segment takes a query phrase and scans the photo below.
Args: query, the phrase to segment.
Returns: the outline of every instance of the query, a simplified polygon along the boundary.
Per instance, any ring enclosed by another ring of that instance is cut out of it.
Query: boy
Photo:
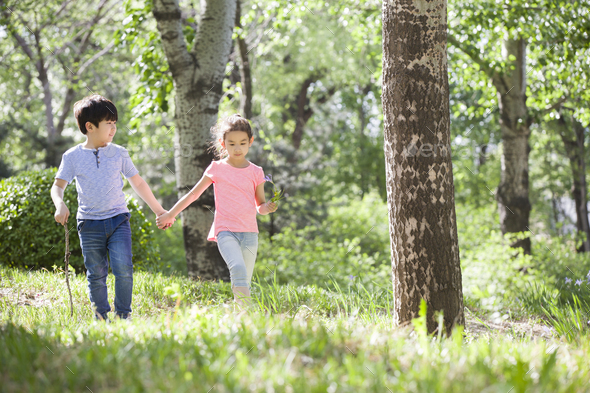
[[[56,208],[55,220],[62,225],[66,225],[70,213],[63,200],[63,193],[66,186],[75,178],[78,197],[77,228],[87,273],[89,297],[98,320],[107,320],[107,314],[111,309],[108,299],[106,281],[109,265],[107,258],[107,250],[115,280],[115,314],[122,319],[129,318],[131,311],[133,276],[130,218],[130,214],[126,205],[121,174],[127,178],[135,192],[145,201],[157,216],[166,212],[154,196],[146,182],[141,178],[133,164],[126,149],[111,142],[116,132],[117,109],[111,101],[99,95],[91,95],[74,104],[74,113],[79,129],[86,137],[86,142],[71,148],[63,154],[61,163],[51,190],[51,196]]]

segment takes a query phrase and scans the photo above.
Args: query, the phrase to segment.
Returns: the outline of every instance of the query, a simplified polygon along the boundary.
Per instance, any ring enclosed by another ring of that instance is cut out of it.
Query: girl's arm
[[[203,176],[197,184],[193,188],[193,189],[179,200],[170,211],[159,216],[156,221],[157,225],[161,229],[165,227],[169,224],[170,226],[174,221],[176,216],[196,200],[200,197],[200,196],[213,182],[209,177]]]
[[[266,215],[273,212],[278,209],[277,203],[271,202],[265,203],[264,184],[266,183],[262,183],[257,186],[255,194],[256,203],[257,205],[257,209],[258,213],[262,215]]]

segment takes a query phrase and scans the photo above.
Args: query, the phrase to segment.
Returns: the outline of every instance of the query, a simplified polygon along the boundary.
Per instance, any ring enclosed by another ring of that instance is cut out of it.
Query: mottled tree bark
[[[253,94],[252,89],[251,72],[247,45],[245,40],[240,33],[237,38],[237,44],[240,61],[240,70],[241,90],[242,90],[240,98],[240,112],[242,116],[248,119],[252,118],[252,98]],[[240,20],[241,14],[240,0],[237,1],[236,22],[236,27],[242,28]]]
[[[174,87],[176,92],[175,105],[175,160],[177,184],[179,197],[187,193],[198,181],[213,158],[212,154],[207,152],[210,128],[216,123],[224,73],[232,45],[232,33],[235,22],[236,8],[236,0],[216,0],[202,1],[201,10],[201,17],[193,48],[188,52],[182,29],[180,8],[177,1],[155,0],[153,12],[173,78]],[[182,213],[182,221],[188,271],[189,277],[205,279],[229,279],[229,273],[215,243],[206,240],[213,218],[213,190],[211,186],[203,195]]]
[[[508,65],[504,74],[495,74],[492,79],[497,92],[500,115],[500,122],[503,145],[501,160],[501,179],[496,196],[499,210],[501,229],[503,234],[529,231],[529,216],[531,208],[529,197],[529,186],[528,161],[530,149],[529,142],[531,120],[526,104],[526,41],[522,39],[505,39],[504,44],[504,58]],[[512,243],[511,247],[521,247],[526,254],[531,254],[531,243],[529,237]]]
[[[463,297],[454,201],[454,189],[450,145],[449,94],[446,49],[447,11],[446,1],[389,0],[383,2],[383,103],[386,170],[391,243],[392,271],[394,294],[394,318],[398,324],[406,324],[418,315],[420,300],[425,299],[428,305],[427,324],[429,333],[438,328],[433,313],[442,310],[444,314],[444,326],[448,334],[453,326],[464,324]]]

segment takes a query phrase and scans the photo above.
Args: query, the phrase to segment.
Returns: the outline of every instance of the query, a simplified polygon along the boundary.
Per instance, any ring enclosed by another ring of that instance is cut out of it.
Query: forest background
[[[539,318],[555,337],[575,341],[587,332],[590,307],[590,253],[588,219],[589,72],[590,21],[587,2],[564,1],[510,2],[450,0],[448,4],[448,50],[452,159],[465,306],[476,316],[493,324],[521,318]],[[342,0],[333,2],[241,1],[219,100],[219,117],[238,112],[252,120],[256,139],[247,159],[263,167],[285,194],[277,213],[259,218],[260,240],[256,282],[304,288],[351,290],[362,287],[376,298],[380,292],[391,297],[391,257],[385,173],[383,122],[381,103],[382,47],[382,2]],[[72,103],[93,92],[110,98],[119,108],[118,131],[114,142],[127,148],[136,166],[165,208],[170,208],[178,198],[175,157],[193,155],[193,145],[174,143],[176,93],[150,1],[102,2],[50,1],[0,2],[0,132],[0,177],[5,178],[0,189],[0,228],[7,233],[18,214],[30,214],[37,220],[51,208],[48,190],[54,169],[67,148],[84,140],[72,116]],[[529,149],[521,153],[528,156],[528,199],[531,214],[519,239],[530,238],[530,249],[520,253],[504,235],[500,184],[503,178],[502,156],[507,146],[500,122],[514,113],[527,125]],[[160,232],[155,227],[153,215],[136,201],[131,201],[137,220],[141,269],[171,276],[188,276],[181,224]],[[64,235],[49,216],[33,247],[30,243],[40,226],[12,238],[2,237],[3,256],[22,248],[36,259],[4,258],[1,263],[13,267],[41,267],[58,270],[64,255],[61,246],[40,255]],[[180,1],[184,36],[190,50],[199,22],[199,2]],[[522,83],[513,91],[497,77],[506,69],[519,69]],[[502,45],[506,36],[519,38],[514,54]],[[516,92],[524,99],[524,107],[503,98]],[[72,253],[73,269],[83,270],[80,253]],[[30,204],[31,196],[44,200],[45,211]],[[424,158],[447,150],[415,151]],[[31,184],[45,184],[39,193]]]

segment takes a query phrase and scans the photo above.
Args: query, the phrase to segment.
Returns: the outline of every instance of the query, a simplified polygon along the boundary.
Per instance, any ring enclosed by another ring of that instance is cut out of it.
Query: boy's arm
[[[257,209],[258,213],[262,215],[266,215],[273,212],[277,210],[278,207],[276,203],[272,202],[265,203],[264,184],[266,183],[262,183],[257,186],[255,194]]]
[[[63,196],[64,190],[68,183],[67,181],[62,179],[56,178],[54,183],[51,189],[51,197],[56,208],[56,211],[54,215],[56,221],[64,226],[67,222],[70,214],[69,210],[65,204],[63,200]]]
[[[138,174],[137,174],[127,179],[136,193],[147,203],[150,208],[157,216],[162,214],[166,212],[166,211],[157,200],[153,194],[150,188],[143,178]]]

